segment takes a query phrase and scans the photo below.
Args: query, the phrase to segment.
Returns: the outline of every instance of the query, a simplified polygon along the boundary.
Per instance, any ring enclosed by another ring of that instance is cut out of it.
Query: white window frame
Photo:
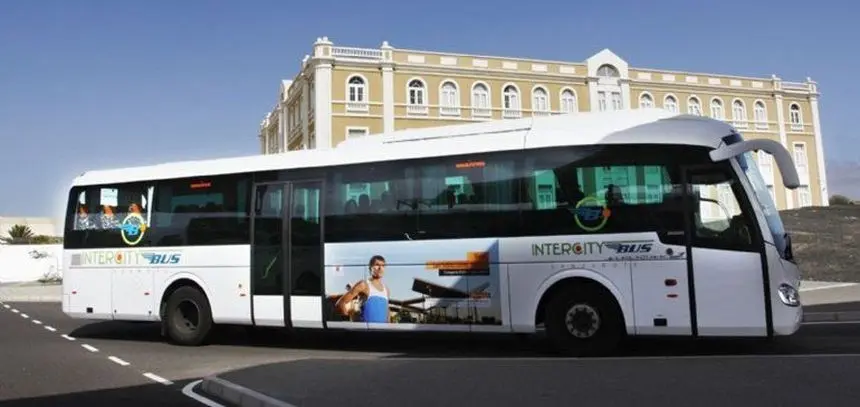
[[[532,116],[545,116],[550,115],[551,111],[549,96],[549,93],[546,88],[540,85],[536,85],[532,90]]]
[[[503,118],[508,119],[520,118],[522,113],[521,109],[521,93],[517,85],[512,83],[507,83],[502,88],[502,96]]]
[[[809,163],[808,152],[805,142],[792,142],[792,154],[798,173],[803,174],[809,175]]]
[[[429,113],[428,100],[428,95],[426,82],[423,79],[416,77],[409,79],[406,83],[406,91],[407,115],[414,115],[425,116]],[[413,86],[417,84],[420,86]]]
[[[799,104],[795,102],[789,103],[789,121],[791,125],[790,127],[792,131],[793,130],[802,131],[804,126],[803,123],[803,117],[802,110]]]
[[[672,94],[668,94],[664,97],[663,104],[663,108],[671,112],[676,113],[679,111],[678,103],[678,99]]]
[[[732,99],[732,118],[734,126],[740,128],[748,128],[748,120],[746,106],[744,101],[738,98]]]
[[[762,100],[756,100],[754,103],[754,115],[755,127],[758,129],[769,129],[768,121],[767,108],[765,104]]]
[[[492,107],[491,88],[487,83],[480,81],[472,83],[471,92],[471,105],[472,117],[477,118],[492,118]]]
[[[613,110],[619,111],[624,109],[622,96],[620,92],[611,92],[611,101]]]
[[[367,78],[359,74],[350,74],[346,80],[346,93],[345,97],[346,101],[346,108],[347,112],[352,112],[365,113],[369,112],[369,97],[368,90],[369,88]],[[353,79],[358,79],[362,83],[353,83]]]
[[[460,102],[459,87],[456,81],[452,79],[445,79],[440,83],[439,90],[439,112],[440,116],[460,116]],[[450,84],[451,88],[445,86]]]
[[[642,92],[639,96],[639,108],[643,109],[648,108],[653,108],[654,106],[654,99],[652,95],[648,92]]]
[[[607,110],[607,96],[605,91],[599,91],[597,92],[598,96],[598,110],[602,112]]]
[[[696,96],[690,96],[687,101],[688,110],[688,114],[699,116],[703,115],[701,100]]]
[[[578,99],[576,93],[573,89],[569,88],[563,88],[560,93],[560,109],[562,114],[569,113],[574,113],[578,112]]]
[[[721,98],[715,97],[710,100],[710,114],[711,118],[718,120],[725,120],[724,104]]]

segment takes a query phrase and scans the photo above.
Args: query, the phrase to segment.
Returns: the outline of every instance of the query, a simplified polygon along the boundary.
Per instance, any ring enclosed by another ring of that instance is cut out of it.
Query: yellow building
[[[803,186],[794,191],[784,188],[768,155],[760,163],[780,209],[829,204],[819,117],[817,84],[809,78],[804,82],[786,82],[776,76],[760,78],[630,67],[623,59],[606,49],[581,62],[567,62],[397,49],[384,42],[379,49],[336,46],[324,36],[314,43],[312,55],[306,55],[295,78],[282,82],[277,103],[261,124],[259,136],[263,154],[308,148],[332,148],[345,139],[401,129],[543,115],[655,106],[730,121],[748,138],[770,138],[779,141],[793,152]]]

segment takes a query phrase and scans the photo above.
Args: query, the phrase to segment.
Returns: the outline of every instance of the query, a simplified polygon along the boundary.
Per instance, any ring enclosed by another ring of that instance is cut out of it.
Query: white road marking
[[[119,358],[114,356],[109,356],[108,359],[122,366],[126,366],[130,365],[130,363]]]
[[[818,286],[815,286],[807,288],[801,288],[799,292],[806,292],[819,290],[830,289],[841,288],[846,287],[850,287],[858,285],[857,283],[833,283],[835,284],[830,284]]]
[[[202,381],[199,380],[184,387],[182,393],[197,401],[210,407],[227,407],[195,393],[191,390],[196,385]],[[143,376],[156,382],[166,385],[172,385],[174,382],[147,371]],[[115,356],[109,356],[108,359],[121,366],[129,366],[131,363]],[[29,315],[20,312],[19,310],[12,308],[7,304],[2,305],[7,309],[11,309],[13,313],[18,313],[24,318],[29,318]],[[85,349],[94,353],[100,350],[88,344],[80,344]],[[66,334],[60,336],[70,341],[74,341],[77,339]],[[47,330],[53,332],[57,331],[54,327],[47,325],[42,326]],[[35,319],[30,320],[35,324],[42,325],[42,321]]]
[[[202,380],[198,380],[188,384],[182,389],[182,393],[186,396],[195,400],[209,407],[227,407],[203,396],[193,391],[194,386],[202,382]]]
[[[152,380],[165,385],[170,385],[174,383],[166,379],[156,375],[152,373],[147,372],[142,375]]]

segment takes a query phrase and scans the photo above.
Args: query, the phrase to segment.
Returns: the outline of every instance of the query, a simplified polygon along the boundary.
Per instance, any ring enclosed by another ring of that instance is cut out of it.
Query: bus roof
[[[74,179],[73,185],[87,185],[202,176],[336,165],[402,159],[560,146],[631,143],[684,144],[717,148],[722,142],[722,138],[736,130],[727,123],[709,118],[669,112],[658,108],[601,112],[592,112],[442,126],[402,130],[348,140],[331,149],[296,150],[282,153],[166,163],[146,166],[88,171]]]

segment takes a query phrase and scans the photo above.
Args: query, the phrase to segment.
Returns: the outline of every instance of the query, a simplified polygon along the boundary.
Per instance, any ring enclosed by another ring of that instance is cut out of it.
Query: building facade
[[[402,129],[555,114],[575,114],[579,112],[655,107],[711,117],[730,122],[748,138],[769,138],[781,142],[794,155],[802,186],[794,191],[783,188],[775,163],[765,154],[759,155],[759,163],[779,209],[828,204],[827,182],[818,107],[819,92],[815,81],[787,82],[777,77],[761,78],[661,70],[633,67],[607,48],[580,63],[396,49],[385,42],[377,49],[336,46],[324,36],[314,43],[313,52],[302,60],[298,74],[293,79],[282,81],[277,102],[261,123],[259,136],[261,153],[269,154],[298,149],[331,148],[346,139]]]

